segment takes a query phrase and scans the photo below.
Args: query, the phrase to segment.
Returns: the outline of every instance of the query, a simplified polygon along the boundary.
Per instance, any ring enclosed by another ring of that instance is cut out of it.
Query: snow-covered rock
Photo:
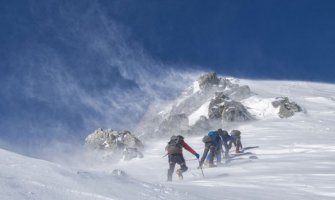
[[[198,83],[199,81],[199,86],[201,89],[205,89],[213,86],[214,85],[218,85],[220,83],[220,79],[218,78],[216,73],[212,72],[213,73],[209,73],[204,75],[199,78]]]
[[[142,149],[143,148],[143,144],[138,138],[133,135],[128,131],[119,132],[111,129],[105,129],[99,128],[92,133],[87,136],[85,140],[85,145],[90,148],[92,149],[105,150],[110,150],[114,152],[118,151],[122,151],[126,148],[129,147]]]
[[[278,108],[279,106],[279,110],[278,114],[280,118],[286,118],[291,117],[297,112],[301,112],[302,110],[302,109],[299,105],[294,102],[289,101],[288,97],[277,97],[275,101],[272,102],[273,107]]]
[[[209,105],[209,109],[208,111],[210,120],[211,119],[221,119],[224,121],[228,122],[239,121],[243,121],[252,120],[253,118],[251,115],[243,105],[239,102],[231,100],[231,99],[222,92],[218,92],[220,93],[216,93],[216,95],[212,100]]]

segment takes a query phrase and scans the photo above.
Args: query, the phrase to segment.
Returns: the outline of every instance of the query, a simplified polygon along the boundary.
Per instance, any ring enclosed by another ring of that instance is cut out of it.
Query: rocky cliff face
[[[242,103],[235,101],[231,99],[222,92],[217,92],[219,93],[216,93],[214,98],[210,102],[208,111],[209,119],[220,119],[227,122],[240,121],[246,121],[254,119],[251,115],[243,105]]]

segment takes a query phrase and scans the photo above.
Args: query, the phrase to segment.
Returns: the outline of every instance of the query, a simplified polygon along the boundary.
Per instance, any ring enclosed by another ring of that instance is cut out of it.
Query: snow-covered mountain
[[[294,81],[271,81],[226,79],[233,84],[238,84],[238,87],[248,86],[251,92],[247,95],[236,99],[229,95],[230,99],[240,102],[254,119],[243,122],[230,122],[225,124],[228,130],[236,128],[242,131],[242,142],[246,153],[233,158],[227,161],[223,167],[204,169],[205,178],[201,176],[197,161],[191,153],[183,152],[189,169],[184,173],[184,181],[178,181],[175,174],[172,182],[166,182],[168,162],[166,157],[162,158],[165,153],[164,148],[167,143],[166,139],[158,138],[146,143],[147,148],[144,153],[144,158],[114,163],[97,163],[74,166],[62,165],[23,156],[0,149],[0,199],[13,200],[31,199],[43,200],[110,199],[190,199],[194,200],[215,199],[253,200],[286,199],[330,200],[335,198],[335,145],[335,85],[329,84]],[[163,111],[159,105],[151,107],[150,112],[159,114],[162,118],[167,117],[172,113],[180,114],[180,109],[187,117],[189,126],[196,123],[207,110],[206,106],[213,96],[207,98],[207,104],[201,99],[198,104],[191,105],[187,108],[178,107],[174,103],[166,105]],[[296,102],[303,112],[297,112],[292,117],[283,118],[279,117],[280,107],[273,106],[274,101],[283,100],[275,97],[288,97],[290,102],[281,102],[283,106],[295,108],[291,103]],[[202,135],[186,135],[185,141],[201,155],[203,149]],[[189,93],[183,94],[185,98],[179,105],[183,104],[193,94],[201,91],[200,83],[189,89]],[[126,172],[127,176],[118,176],[113,174],[113,169],[120,169]],[[160,122],[161,118],[153,118],[150,124]]]
[[[231,78],[221,77],[214,73],[209,73],[201,76],[175,100],[171,102],[159,103],[154,103],[149,109],[135,131],[138,135],[156,137],[169,136],[175,134],[189,134],[196,135],[205,133],[212,129],[221,127],[228,128],[232,125],[236,126],[237,122],[243,122],[262,119],[269,117],[281,118],[292,117],[294,113],[304,111],[300,106],[281,93],[275,94],[270,97],[263,97],[259,95],[250,88],[248,84],[242,83],[237,79]]]

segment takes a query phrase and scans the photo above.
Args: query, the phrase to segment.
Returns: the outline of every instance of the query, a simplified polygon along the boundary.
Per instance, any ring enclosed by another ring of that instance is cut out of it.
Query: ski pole
[[[187,159],[186,161],[198,160],[197,159],[197,158],[193,159]]]
[[[167,156],[168,154],[168,153],[163,156],[161,157],[163,158]]]
[[[201,165],[200,164],[200,160],[198,158],[199,165],[199,169],[200,168],[203,176],[204,178],[204,173]]]

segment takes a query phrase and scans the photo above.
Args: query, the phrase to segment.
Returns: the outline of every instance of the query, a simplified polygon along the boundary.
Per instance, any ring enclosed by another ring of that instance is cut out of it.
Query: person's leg
[[[169,167],[167,175],[167,179],[168,181],[172,181],[172,177],[174,170],[176,164],[175,159],[173,155],[169,155]]]
[[[224,142],[223,145],[225,149],[225,156],[224,154],[225,158],[228,158],[229,156],[229,149],[230,149],[228,144],[226,143],[228,142]]]
[[[236,153],[238,153],[242,152],[242,146],[241,141],[242,140],[238,139],[236,141]]]
[[[222,148],[219,148],[217,149],[215,154],[216,154],[217,163],[218,165],[221,164],[221,154]]]
[[[208,154],[206,160],[205,165],[207,163],[208,164],[211,159],[212,159],[210,154]]]
[[[185,160],[182,154],[181,156],[180,154],[179,159],[178,161],[180,162],[176,162],[180,165],[180,168],[181,172],[184,172],[188,170],[188,166],[187,168]]]
[[[238,153],[237,139],[236,138],[231,142],[234,144],[235,148],[235,152]]]
[[[213,162],[215,154],[215,151],[216,149],[214,145],[211,145],[209,149],[209,151],[211,159],[209,161],[209,167],[213,167],[214,166],[214,162]]]
[[[228,149],[231,149],[232,147],[232,142],[233,144],[232,140],[229,140],[228,145]]]
[[[176,158],[177,165],[178,164],[180,165],[180,169],[177,169],[176,172],[179,178],[180,179],[181,179],[182,181],[183,177],[182,173],[188,170],[188,166],[187,168],[186,163],[184,158],[181,154],[177,157]]]
[[[239,144],[241,151],[243,148],[241,140],[241,137],[239,137]]]

